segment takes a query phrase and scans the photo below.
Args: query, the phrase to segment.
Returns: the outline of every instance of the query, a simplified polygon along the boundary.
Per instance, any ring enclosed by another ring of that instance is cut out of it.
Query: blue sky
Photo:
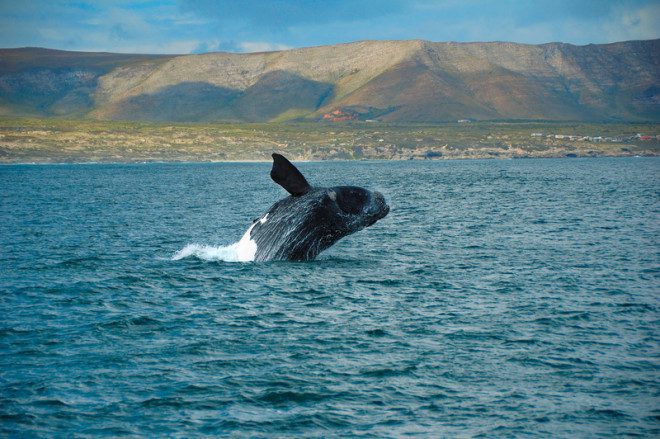
[[[366,39],[423,39],[435,41],[511,41],[523,43],[539,43],[559,41],[577,44],[601,43],[637,39],[660,38],[660,0],[500,0],[496,1],[468,0],[178,0],[155,1],[101,0],[96,1],[30,0],[0,0],[0,47],[36,46],[69,50],[123,52],[130,53],[199,53],[211,51],[249,52],[341,43]]]

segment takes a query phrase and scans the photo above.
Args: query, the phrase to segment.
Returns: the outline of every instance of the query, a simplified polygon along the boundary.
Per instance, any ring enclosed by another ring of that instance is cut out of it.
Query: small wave
[[[395,368],[397,367],[389,368],[390,367],[379,368],[362,371],[361,375],[369,377],[383,378],[386,377],[393,377],[406,375],[416,370],[418,366],[414,365],[410,365],[403,368]]]
[[[386,331],[378,328],[378,329],[367,330],[366,333],[368,336],[375,337],[383,337],[390,334]]]
[[[127,318],[120,318],[97,324],[98,327],[108,330],[119,329],[130,329],[134,327],[148,327],[160,325],[164,323],[159,320],[146,316],[137,316],[139,317]]]
[[[54,399],[40,399],[32,402],[32,404],[36,406],[51,407],[64,407],[68,406],[68,404],[56,398],[52,398]]]
[[[319,401],[332,397],[333,395],[329,393],[327,394],[311,392],[299,392],[293,391],[281,390],[279,391],[270,391],[258,396],[257,399],[261,401],[274,404],[301,403]]]
[[[214,246],[195,244],[189,244],[174,254],[171,259],[177,261],[191,256],[202,260],[209,261],[238,262],[250,262],[254,260],[256,254],[257,246],[255,242],[251,238],[250,233],[256,222],[244,234],[240,241],[226,246]]]
[[[620,410],[613,409],[607,408],[601,409],[593,408],[585,412],[589,415],[606,419],[622,419],[629,418],[629,415],[624,412]]]
[[[92,265],[102,260],[97,256],[90,256],[88,257],[75,257],[64,260],[58,263],[59,266],[67,268],[74,268],[79,266],[83,266]]]
[[[186,401],[181,397],[169,397],[161,398],[153,397],[147,400],[141,402],[142,405],[148,407],[182,407]]]

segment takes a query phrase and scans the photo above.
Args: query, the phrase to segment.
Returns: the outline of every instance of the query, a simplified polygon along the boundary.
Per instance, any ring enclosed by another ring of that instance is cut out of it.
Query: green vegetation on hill
[[[592,124],[588,123],[490,122],[433,124],[393,124],[361,122],[339,123],[203,124],[183,124],[47,119],[0,119],[0,163],[191,161],[235,161],[270,160],[270,154],[275,151],[282,152],[293,160],[372,159],[399,160],[420,159],[628,156],[660,154],[660,143],[656,137],[660,132],[659,124]],[[652,139],[636,137],[638,134],[653,135]]]

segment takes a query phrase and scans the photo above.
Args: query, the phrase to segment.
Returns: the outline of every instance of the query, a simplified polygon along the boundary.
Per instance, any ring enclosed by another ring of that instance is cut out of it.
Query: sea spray
[[[250,262],[254,260],[257,248],[256,243],[250,238],[250,234],[255,224],[251,225],[239,241],[227,246],[213,246],[197,244],[189,244],[177,252],[172,256],[172,260],[178,260],[193,256],[199,259],[210,261],[239,262]]]

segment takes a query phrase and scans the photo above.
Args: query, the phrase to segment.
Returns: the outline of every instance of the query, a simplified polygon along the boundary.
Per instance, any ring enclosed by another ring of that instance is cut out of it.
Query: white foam
[[[250,226],[243,236],[240,241],[230,245],[217,247],[197,244],[189,244],[177,252],[172,256],[172,260],[178,260],[192,256],[196,257],[203,260],[214,261],[237,262],[249,262],[254,261],[257,249],[256,242],[251,239],[250,232],[256,223]],[[267,215],[260,222],[265,222]]]

